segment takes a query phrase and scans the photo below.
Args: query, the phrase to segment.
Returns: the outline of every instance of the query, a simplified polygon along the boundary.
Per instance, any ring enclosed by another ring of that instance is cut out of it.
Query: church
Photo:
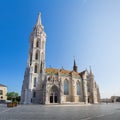
[[[46,63],[45,58],[46,52],[45,54],[46,46],[46,34],[44,30],[44,26],[42,25],[41,16],[39,13],[37,21],[32,32],[30,36],[30,44],[26,69],[25,70],[23,83],[21,93],[21,103],[24,104],[71,104],[71,103],[75,104],[79,103],[81,104],[85,104],[92,103],[90,104],[98,103],[100,99],[100,95],[99,88],[94,78],[94,75],[91,69],[89,70],[91,71],[85,70],[81,72],[78,72],[78,68],[76,64],[76,62],[74,59],[73,65],[73,69],[71,70],[67,70],[63,68],[62,69],[52,68],[46,68]]]

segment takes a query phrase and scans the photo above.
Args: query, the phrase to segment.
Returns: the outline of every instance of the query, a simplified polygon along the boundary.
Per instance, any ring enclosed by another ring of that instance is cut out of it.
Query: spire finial
[[[73,69],[76,73],[77,71],[77,67],[75,59],[75,56],[74,58],[74,62]]]
[[[74,66],[76,66],[76,62],[74,58]]]
[[[75,56],[73,56],[74,58],[74,66],[76,66]]]
[[[38,16],[38,17],[36,25],[41,25],[41,13],[39,11]]]

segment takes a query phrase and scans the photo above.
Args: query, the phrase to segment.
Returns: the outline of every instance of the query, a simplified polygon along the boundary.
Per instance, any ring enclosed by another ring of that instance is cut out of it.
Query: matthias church
[[[71,70],[52,68],[46,68],[46,63],[45,58],[46,52],[45,54],[46,48],[46,34],[44,30],[44,26],[42,24],[41,20],[41,16],[39,13],[37,21],[32,32],[30,36],[30,44],[26,69],[24,74],[24,78],[22,87],[21,96],[21,103],[26,104],[48,104],[59,103],[57,104],[80,103],[84,104],[91,103],[91,104],[98,103],[100,99],[100,95],[99,88],[94,78],[94,74],[90,68],[90,71],[86,70],[79,72],[75,59],[73,65],[73,69]]]

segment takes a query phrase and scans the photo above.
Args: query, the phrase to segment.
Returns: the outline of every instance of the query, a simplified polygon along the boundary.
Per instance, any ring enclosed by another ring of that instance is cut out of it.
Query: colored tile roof
[[[71,71],[66,70],[62,69],[60,71],[61,74],[70,74]]]
[[[61,74],[67,74],[67,75],[71,74],[75,75],[79,75],[79,73],[74,71],[71,71],[63,69],[50,68],[46,68],[45,72],[47,73],[54,74],[58,74],[58,72]]]
[[[57,74],[58,73],[58,69],[50,68],[46,68],[45,72],[48,73],[53,74]]]

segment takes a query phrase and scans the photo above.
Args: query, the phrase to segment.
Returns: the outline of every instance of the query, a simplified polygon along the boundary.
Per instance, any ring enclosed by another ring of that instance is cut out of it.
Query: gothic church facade
[[[98,103],[100,98],[99,88],[94,79],[94,76],[91,69],[90,70],[90,71],[85,70],[81,72],[78,72],[77,67],[75,60],[74,61],[73,70],[69,70],[52,68],[46,68],[45,63],[46,34],[44,31],[44,28],[41,21],[41,17],[39,13],[38,17],[36,25],[35,25],[30,37],[30,45],[26,70],[25,71],[24,77],[21,94],[21,103],[26,104],[36,103],[43,104],[48,104],[57,103],[61,104],[66,103],[81,103],[85,104],[90,103]]]

